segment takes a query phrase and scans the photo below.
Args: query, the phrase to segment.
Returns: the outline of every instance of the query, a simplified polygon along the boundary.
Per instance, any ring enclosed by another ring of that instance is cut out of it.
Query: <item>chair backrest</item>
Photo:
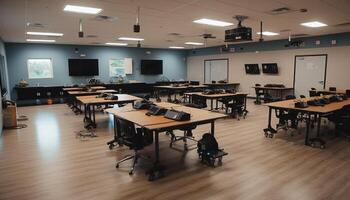
[[[329,87],[329,91],[336,91],[336,87]]]
[[[284,98],[286,98],[286,100],[296,99],[296,96],[294,95],[288,95]]]
[[[316,88],[311,88],[311,90],[316,90]]]
[[[205,108],[207,107],[207,103],[206,98],[198,95],[192,95],[192,103],[201,108]]]
[[[306,98],[306,96],[304,95],[300,95],[300,98]]]
[[[233,96],[232,100],[234,105],[239,106],[244,106],[245,102],[246,96],[245,94],[235,94],[237,95]]]
[[[350,89],[347,89],[346,92],[346,96],[350,97]]]
[[[256,87],[260,87],[262,85],[260,84],[255,84]]]
[[[136,129],[134,123],[131,122],[123,119],[117,119],[117,125],[119,128],[120,134],[119,132],[119,137],[120,137],[123,144],[131,148],[132,149],[141,149],[145,146],[152,143],[153,142],[153,138],[151,134],[147,132],[140,128]]]
[[[309,96],[312,97],[318,96],[317,91],[315,90],[310,90],[309,92]]]

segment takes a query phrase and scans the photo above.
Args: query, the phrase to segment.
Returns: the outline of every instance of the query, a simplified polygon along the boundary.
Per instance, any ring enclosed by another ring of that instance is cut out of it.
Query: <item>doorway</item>
[[[296,55],[294,65],[294,88],[295,94],[298,98],[301,95],[309,96],[308,95],[311,88],[315,88],[316,90],[320,90],[325,88],[326,82],[327,60],[327,54],[320,54],[318,55]]]

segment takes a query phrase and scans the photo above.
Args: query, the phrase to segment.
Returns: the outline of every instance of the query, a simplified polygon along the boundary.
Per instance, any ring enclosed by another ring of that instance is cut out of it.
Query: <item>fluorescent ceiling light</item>
[[[199,19],[192,22],[196,23],[210,25],[215,26],[224,27],[233,25],[233,23],[232,23],[216,20],[211,19],[203,18],[201,19]]]
[[[121,40],[132,41],[142,41],[145,39],[139,38],[135,38],[125,37],[121,37],[117,39]]]
[[[193,45],[199,46],[204,45],[203,43],[195,42],[187,42],[184,44]]]
[[[28,39],[25,41],[32,42],[43,42],[50,43],[57,42],[55,40],[51,40],[37,39]]]
[[[278,33],[266,31],[264,31],[263,30],[262,35],[267,36],[272,36],[281,35]],[[262,32],[257,32],[258,35],[260,35],[261,33]]]
[[[171,46],[168,48],[175,49],[184,49],[186,47],[178,46]]]
[[[67,5],[64,7],[64,11],[80,13],[89,14],[97,14],[101,12],[103,10],[99,8],[87,7],[71,5]]]
[[[63,35],[63,33],[57,33],[43,32],[29,32],[25,33],[28,35],[32,35],[45,36],[53,36],[62,37]]]
[[[120,46],[126,46],[129,44],[125,43],[104,43],[107,45]]]
[[[309,22],[301,23],[302,27],[303,26],[314,28],[323,27],[328,26],[328,25],[321,22],[315,21],[311,21],[313,22]]]

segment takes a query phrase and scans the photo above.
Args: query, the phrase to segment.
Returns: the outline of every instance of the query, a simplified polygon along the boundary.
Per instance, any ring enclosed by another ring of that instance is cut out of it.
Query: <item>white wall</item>
[[[202,56],[192,56],[187,58],[187,76],[188,80],[197,80],[203,82],[204,80],[204,60],[207,59],[229,58],[229,82],[240,82],[240,91],[249,93],[249,96],[254,96],[255,93],[252,87],[255,83],[259,83],[263,85],[269,83],[279,83],[283,84],[287,87],[293,87],[294,67],[294,61],[295,55],[328,54],[327,74],[326,87],[333,86],[344,89],[350,88],[350,46],[345,46],[341,47],[321,48],[287,50],[269,51],[265,51],[258,53],[253,52],[245,53],[235,53],[214,55]],[[279,69],[279,75],[266,75],[261,73],[260,75],[248,75],[245,73],[244,64],[259,63],[261,68],[261,63],[270,63],[273,62],[278,63]]]

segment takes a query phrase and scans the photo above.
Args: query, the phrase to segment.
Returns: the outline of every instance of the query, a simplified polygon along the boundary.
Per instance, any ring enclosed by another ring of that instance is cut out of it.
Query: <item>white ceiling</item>
[[[191,48],[183,43],[189,41],[204,42],[203,38],[194,35],[206,33],[212,33],[218,39],[208,39],[207,46],[212,46],[224,44],[224,30],[235,27],[237,23],[232,17],[236,15],[245,15],[250,17],[242,24],[253,28],[255,41],[259,36],[254,34],[259,31],[259,24],[262,19],[265,31],[280,32],[280,36],[264,37],[266,41],[287,38],[291,34],[297,34],[320,35],[350,31],[350,25],[338,27],[334,25],[350,22],[350,0],[79,0],[0,0],[0,36],[7,42],[26,42],[26,38],[45,39],[49,37],[37,36],[26,36],[25,31],[43,31],[64,33],[64,37],[56,38],[57,43],[68,44],[93,44],[111,42],[118,42],[117,37],[141,37],[146,39],[142,42],[142,46],[166,48],[170,46],[183,46]],[[67,4],[96,7],[104,9],[100,14],[119,18],[113,22],[93,20],[94,15],[63,12],[63,7]],[[232,22],[234,26],[225,28],[194,24],[192,21],[201,18],[208,18]],[[309,11],[305,13],[297,11],[279,15],[273,15],[268,12],[279,7],[287,7],[293,10],[305,8]],[[299,23],[316,20],[330,25],[327,27],[313,29],[301,26]],[[141,33],[133,33],[132,27],[136,20],[136,12],[137,6],[141,6]],[[78,22],[81,17],[83,19],[85,35],[97,35],[97,38],[78,38]],[[34,28],[25,26],[27,22],[44,24],[45,28]],[[173,36],[168,33],[180,33],[180,36]],[[133,46],[137,42],[128,42]],[[281,30],[290,30],[281,32]]]

